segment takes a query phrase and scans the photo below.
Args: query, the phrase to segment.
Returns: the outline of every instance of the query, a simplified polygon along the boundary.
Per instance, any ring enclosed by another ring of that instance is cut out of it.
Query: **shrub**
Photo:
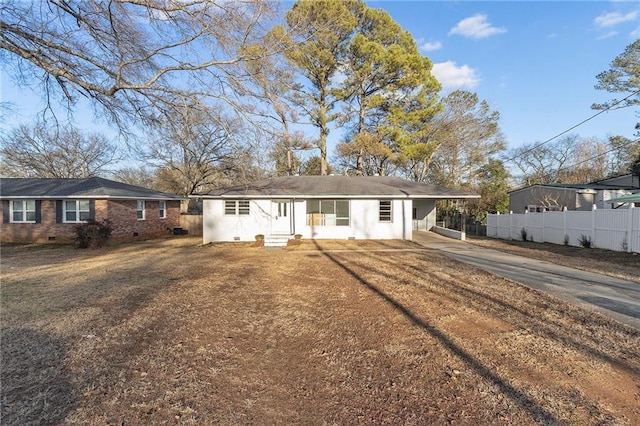
[[[592,240],[590,236],[586,235],[581,235],[579,239],[578,240],[580,244],[583,248],[591,248],[592,244]]]
[[[527,230],[524,228],[522,228],[520,233],[521,235],[522,241],[527,241]]]
[[[84,223],[74,226],[74,240],[78,248],[99,248],[105,245],[108,241],[111,235],[112,231],[111,223],[107,220],[99,221],[91,220]]]
[[[264,235],[262,234],[258,234],[256,235],[255,236],[255,240],[259,242],[264,240]]]
[[[564,242],[563,240],[565,246],[568,246],[570,241],[569,236],[565,234],[564,238]]]
[[[294,237],[297,240],[301,240],[302,238],[302,234],[295,234]]]

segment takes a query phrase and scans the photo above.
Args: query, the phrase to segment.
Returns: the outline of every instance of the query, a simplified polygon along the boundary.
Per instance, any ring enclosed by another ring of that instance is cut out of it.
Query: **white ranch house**
[[[203,196],[203,243],[227,241],[254,241],[257,235],[264,235],[266,241],[273,239],[288,239],[297,234],[306,239],[399,239],[412,240],[412,230],[428,231],[436,224],[436,200],[479,198],[477,194],[447,189],[394,177],[372,176],[368,177],[330,176],[286,176],[244,185],[222,188]]]

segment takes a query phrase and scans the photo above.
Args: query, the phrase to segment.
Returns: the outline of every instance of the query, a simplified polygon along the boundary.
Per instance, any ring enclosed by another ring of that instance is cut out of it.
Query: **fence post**
[[[511,210],[509,213],[509,238],[513,240],[513,229],[512,231],[513,223],[513,213]]]
[[[625,236],[627,244],[627,252],[632,253],[635,247],[635,240],[633,237],[633,220],[634,210],[635,204],[631,201],[627,210],[628,218],[627,225],[628,223],[627,230]]]
[[[592,204],[592,220],[591,233],[592,243],[594,247],[598,247],[598,245],[596,239],[596,212],[597,208],[596,204]]]
[[[562,212],[563,210],[563,239],[567,238],[568,237],[567,230],[567,208],[568,207],[564,206]],[[569,240],[569,244],[570,246],[570,242]]]
[[[542,224],[541,231],[542,243],[546,242],[545,239],[545,215],[546,209],[543,209],[541,213],[542,213]]]

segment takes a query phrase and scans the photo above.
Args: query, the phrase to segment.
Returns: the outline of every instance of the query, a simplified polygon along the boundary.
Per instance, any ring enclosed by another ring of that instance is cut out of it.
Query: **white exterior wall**
[[[294,225],[293,233],[300,234],[306,239],[411,239],[413,226],[412,213],[413,201],[409,199],[400,199],[392,200],[392,222],[379,222],[379,199],[350,199],[350,226],[307,226],[306,200],[295,200],[290,211]],[[271,231],[271,200],[250,200],[250,212],[249,216],[224,215],[224,200],[212,199],[204,199],[203,204],[203,243],[218,241],[254,241],[257,234],[269,235]],[[427,200],[417,209],[427,227],[435,225],[435,201]]]
[[[413,229],[421,231],[428,231],[432,229],[436,224],[436,201],[428,199],[429,200],[413,200],[413,206],[416,210],[416,219],[413,223]]]
[[[248,216],[232,215],[225,215],[225,204],[224,200],[219,200],[205,199],[203,202],[203,243],[208,243],[216,241],[254,241],[257,234],[268,235],[271,213],[271,200],[250,200],[250,213]]]

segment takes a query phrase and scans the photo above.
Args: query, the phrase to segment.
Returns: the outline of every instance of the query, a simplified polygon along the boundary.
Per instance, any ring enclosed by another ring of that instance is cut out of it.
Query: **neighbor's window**
[[[159,217],[162,219],[166,218],[166,201],[159,201]]]
[[[144,220],[145,218],[145,201],[143,200],[137,200],[137,211],[136,209],[137,219],[140,220]]]
[[[247,200],[225,200],[225,215],[250,215],[250,202]]]
[[[63,211],[64,222],[84,222],[90,219],[90,200],[65,200],[63,204],[64,212]]]
[[[349,200],[307,200],[307,226],[349,226],[350,221],[349,208]]]
[[[11,222],[15,223],[19,222],[34,223],[36,222],[36,205],[35,200],[22,200],[18,201],[11,201]]]
[[[391,200],[380,200],[379,203],[379,221],[382,222],[392,222],[392,204]]]

